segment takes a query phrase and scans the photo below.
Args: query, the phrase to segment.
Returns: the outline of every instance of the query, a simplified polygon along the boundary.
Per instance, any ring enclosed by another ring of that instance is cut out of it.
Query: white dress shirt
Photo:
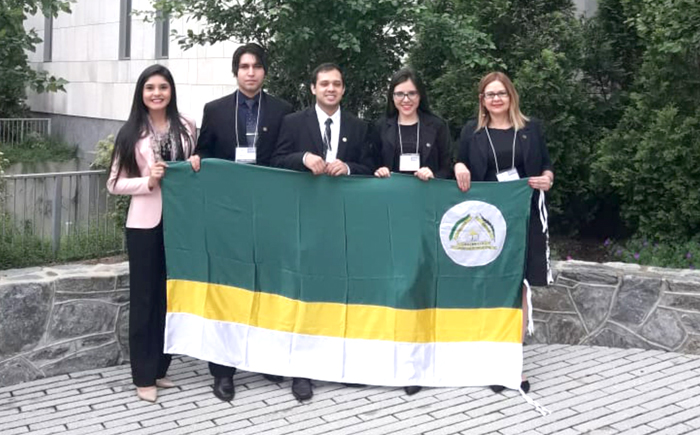
[[[326,154],[326,163],[331,163],[336,160],[337,153],[338,149],[340,129],[340,114],[341,110],[340,107],[330,116],[320,108],[321,107],[316,103],[315,108],[318,120],[322,139],[325,134],[325,124],[328,118],[332,119],[331,130],[331,149],[328,150]]]

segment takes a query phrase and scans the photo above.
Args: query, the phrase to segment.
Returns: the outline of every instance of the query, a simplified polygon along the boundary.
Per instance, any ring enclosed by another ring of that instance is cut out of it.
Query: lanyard
[[[416,153],[417,155],[419,149],[420,129],[420,120],[419,118],[417,125],[417,129],[416,148]],[[398,128],[399,136],[400,147],[401,155],[403,155],[403,145],[401,131],[401,124],[398,124],[398,118],[397,120],[397,124]]]
[[[240,147],[238,131],[238,115],[239,99],[239,95],[240,91],[236,91],[236,96],[235,121],[235,126],[236,148]],[[258,111],[256,121],[256,126],[255,131],[254,140],[253,144],[256,145],[258,136],[258,128],[260,116],[260,112],[262,104],[262,95],[260,94],[258,105]]]
[[[488,128],[486,125],[485,129],[488,139],[490,145],[492,150],[495,162],[496,168],[496,174],[500,173],[500,171],[496,154],[495,148],[491,139]],[[517,133],[517,129],[514,129],[514,133],[512,149],[512,163],[511,168],[515,167],[514,163],[515,157],[515,149]]]

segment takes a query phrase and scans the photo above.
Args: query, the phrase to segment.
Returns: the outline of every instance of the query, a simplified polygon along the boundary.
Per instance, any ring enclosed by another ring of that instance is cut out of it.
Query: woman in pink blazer
[[[132,196],[126,223],[126,236],[130,277],[129,345],[133,381],[137,388],[137,397],[154,403],[157,398],[157,387],[167,388],[175,385],[165,377],[172,357],[163,353],[166,306],[166,275],[162,223],[162,202],[160,184],[167,167],[166,161],[186,160],[194,151],[196,130],[194,123],[178,113],[175,85],[170,71],[162,65],[152,65],[144,70],[138,79],[128,120],[120,130],[116,138],[107,187],[110,193]]]

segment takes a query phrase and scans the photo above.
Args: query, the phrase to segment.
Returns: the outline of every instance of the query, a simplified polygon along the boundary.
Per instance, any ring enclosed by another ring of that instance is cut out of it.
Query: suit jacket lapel
[[[309,130],[310,136],[312,139],[312,145],[316,151],[315,154],[323,157],[323,152],[322,148],[323,140],[321,135],[320,130],[317,114],[314,105],[306,110],[306,123]]]
[[[396,140],[398,133],[397,134],[398,123],[397,118],[391,117],[393,118],[387,118],[386,123],[387,127],[384,132],[382,139],[383,143],[387,143],[391,146],[387,149],[389,155],[386,157],[389,157],[389,161],[393,161],[395,155],[395,151],[397,146],[397,140]]]
[[[518,131],[517,145],[522,147],[523,162],[526,172],[530,173],[528,166],[529,159],[529,155],[531,150],[531,141],[532,131],[528,123],[522,130]]]
[[[336,158],[345,162],[349,143],[353,141],[349,134],[352,132],[352,127],[349,123],[349,119],[345,112],[341,107],[340,125],[338,143],[338,148]]]
[[[423,122],[426,117],[421,117],[420,131],[419,146],[419,153],[421,157],[421,161],[423,166],[427,165],[427,161],[432,149],[437,145],[435,144],[437,131],[431,123],[427,122]]]

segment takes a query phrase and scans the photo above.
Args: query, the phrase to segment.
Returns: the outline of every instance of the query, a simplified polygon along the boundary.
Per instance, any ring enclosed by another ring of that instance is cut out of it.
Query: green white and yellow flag
[[[185,163],[170,165],[163,186],[164,225],[168,278],[168,304],[165,351],[256,372],[340,382],[396,386],[471,386],[496,384],[518,389],[522,368],[522,321],[521,296],[531,192],[526,180],[503,183],[474,183],[468,193],[459,192],[454,181],[434,180],[427,182],[397,174],[388,179],[349,177],[334,178],[206,159],[197,174]]]

